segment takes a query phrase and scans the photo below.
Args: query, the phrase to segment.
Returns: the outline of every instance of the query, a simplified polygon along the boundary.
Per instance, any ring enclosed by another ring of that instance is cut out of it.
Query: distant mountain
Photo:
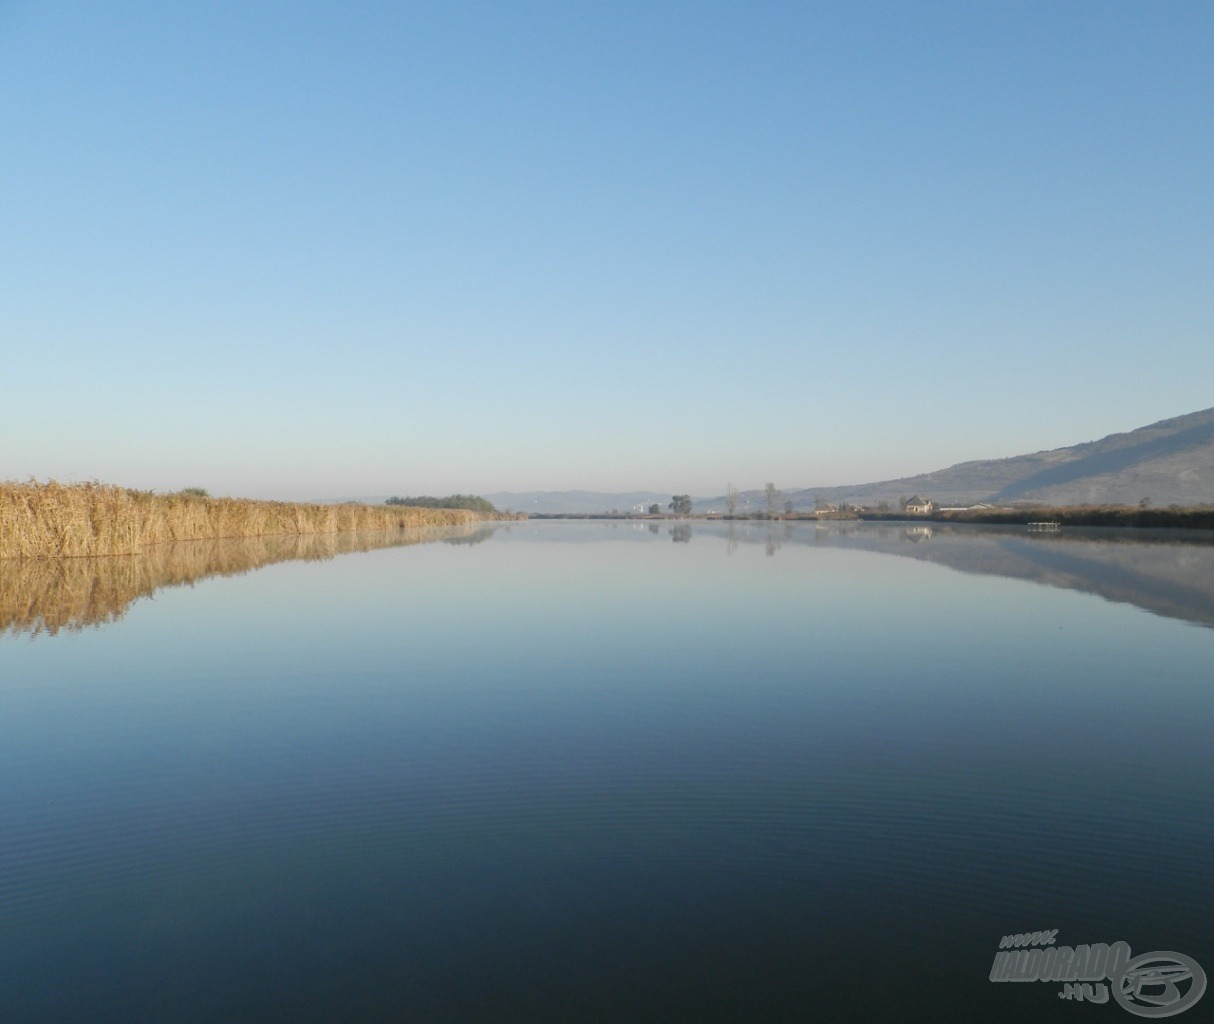
[[[1139,504],[1145,497],[1152,506],[1214,504],[1214,412],[1211,408],[1077,445],[1002,459],[965,462],[933,472],[875,483],[791,489],[780,495],[780,507],[790,500],[796,510],[812,510],[817,500],[871,505],[884,501],[896,508],[900,499],[919,494],[941,504],[1041,502],[1056,505],[1099,504]],[[673,494],[648,491],[608,492],[573,490],[563,491],[499,492],[482,495],[499,509],[533,513],[597,514],[616,510],[622,513],[657,503],[665,512]],[[739,513],[756,512],[766,508],[764,491],[741,492],[738,504]],[[695,512],[726,512],[724,495],[695,498]],[[383,503],[386,495],[354,499],[373,504]]]
[[[622,513],[632,511],[638,506],[647,508],[656,502],[665,511],[673,495],[646,491],[617,493],[574,490],[567,491],[500,492],[482,495],[500,510],[509,509],[516,512],[557,514],[597,514],[617,510]]]
[[[886,501],[896,507],[900,498],[919,494],[943,504],[1034,502],[1056,505],[1101,504],[1137,504],[1145,498],[1154,506],[1214,503],[1214,407],[1082,444],[1003,459],[965,462],[930,473],[876,483],[788,490],[782,497],[797,509],[813,509],[816,500],[870,504]],[[724,497],[697,500],[696,511],[723,507]],[[754,508],[763,506],[763,491],[750,491],[740,496]]]

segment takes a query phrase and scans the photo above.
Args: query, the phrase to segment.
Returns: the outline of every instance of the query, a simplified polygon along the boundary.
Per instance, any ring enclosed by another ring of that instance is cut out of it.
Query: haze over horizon
[[[744,488],[848,484],[905,477],[958,463],[1063,447],[1210,407],[1214,328],[1213,7],[1199,2],[1026,4],[547,4],[169,5],[67,2],[0,9],[0,129],[8,143],[1,186],[0,323],[6,389],[0,407],[0,479],[51,478],[273,498],[547,490],[722,492],[728,480]]]

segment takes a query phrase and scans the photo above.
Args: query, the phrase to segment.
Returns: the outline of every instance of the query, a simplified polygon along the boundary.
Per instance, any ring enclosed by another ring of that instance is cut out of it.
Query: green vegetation
[[[673,495],[669,508],[675,515],[686,516],[691,514],[693,502],[691,496],[686,494],[682,495]]]
[[[441,498],[429,496],[407,497],[389,497],[384,504],[395,506],[404,506],[416,508],[439,509],[461,509],[492,516],[498,511],[487,499],[478,496],[457,494]]]

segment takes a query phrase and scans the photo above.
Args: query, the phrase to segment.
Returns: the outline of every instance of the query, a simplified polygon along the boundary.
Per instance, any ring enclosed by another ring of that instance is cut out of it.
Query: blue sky
[[[1205,2],[939,3],[463,3],[49,3],[0,3],[0,478],[99,479],[152,490],[204,485],[213,493],[286,498],[567,488],[721,493],[726,485],[826,486],[911,474],[959,461],[1071,444],[1214,404],[1214,5]]]

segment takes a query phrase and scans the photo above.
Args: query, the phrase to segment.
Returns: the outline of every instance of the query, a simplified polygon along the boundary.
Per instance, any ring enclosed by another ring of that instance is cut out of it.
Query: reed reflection
[[[464,526],[415,528],[372,532],[282,535],[159,544],[138,555],[99,557],[11,559],[0,562],[0,633],[38,635],[80,630],[119,621],[135,601],[164,588],[192,584],[207,577],[240,575],[277,562],[326,560],[349,553],[437,542],[472,544],[488,539],[497,527],[478,522]]]

